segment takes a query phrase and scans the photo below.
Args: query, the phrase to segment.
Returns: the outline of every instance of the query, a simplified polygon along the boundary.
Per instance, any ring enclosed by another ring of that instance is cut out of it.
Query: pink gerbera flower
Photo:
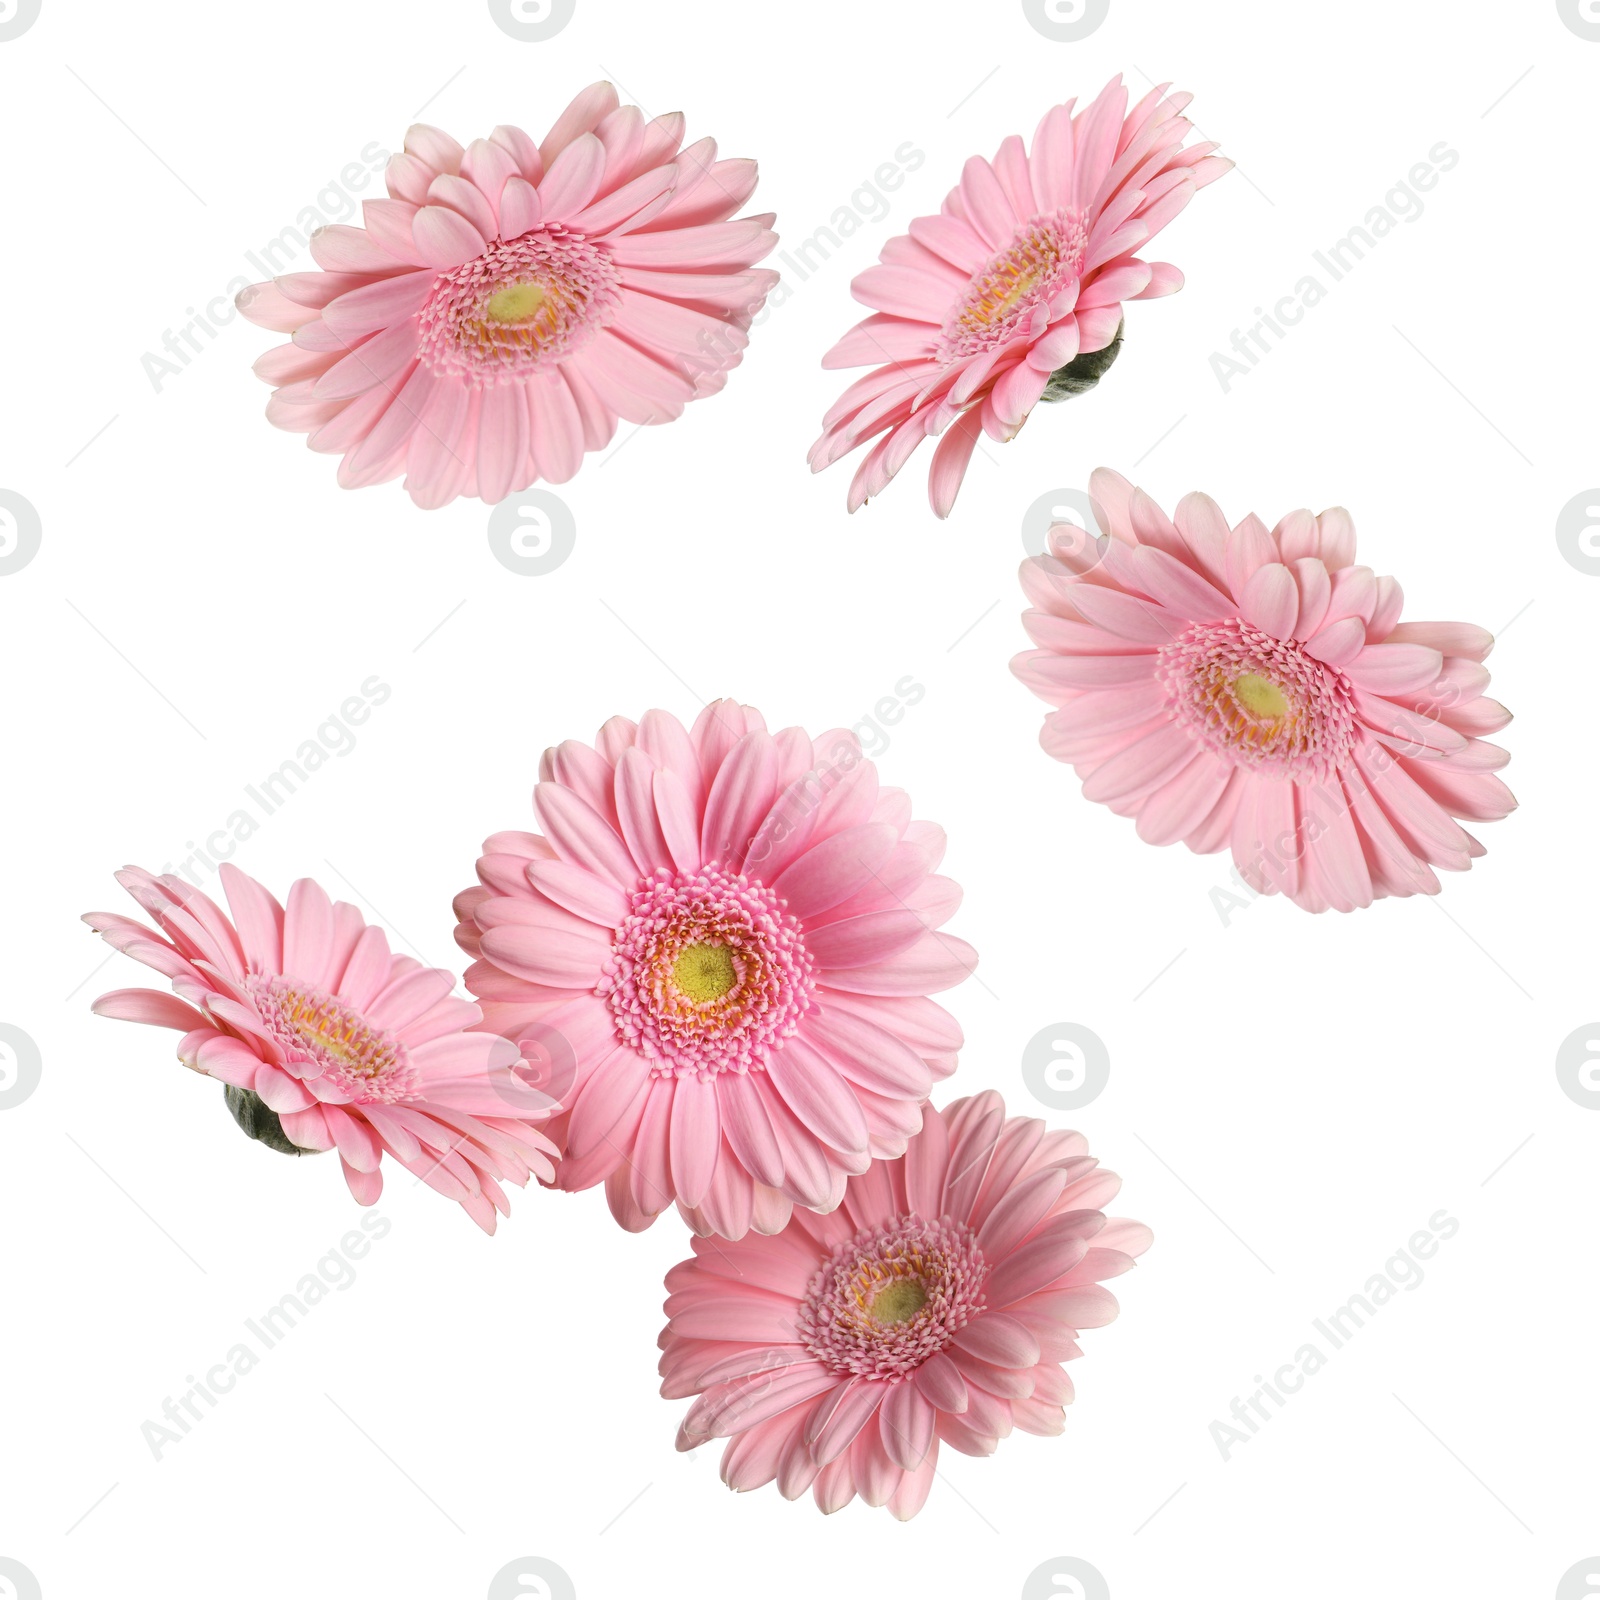
[[[220,871],[231,917],[185,880],[127,868],[116,877],[156,923],[156,929],[116,914],[89,914],[83,919],[110,944],[168,977],[174,993],[133,988],[105,994],[92,1007],[100,1015],[180,1030],[178,1055],[183,1064],[226,1085],[227,1104],[243,1130],[277,1150],[298,1155],[337,1148],[351,1193],[364,1206],[379,1199],[385,1153],[452,1200],[490,1234],[509,1206],[499,1183],[553,1178],[555,1147],[537,1128],[556,1107],[526,1076],[516,1048],[497,1034],[472,1030],[482,1019],[477,1006],[453,996],[454,976],[391,953],[384,934],[349,904],[335,903],[309,878],[293,884],[285,910],[262,886],[229,864]]]
[[[1102,536],[1067,526],[1051,530],[1051,554],[1024,562],[1025,626],[1037,646],[1012,662],[1016,676],[1057,709],[1046,718],[1041,742],[1049,754],[1075,767],[1087,797],[1135,819],[1140,837],[1159,845],[1181,840],[1199,854],[1230,848],[1241,876],[1258,892],[1283,893],[1308,910],[1352,910],[1383,896],[1438,892],[1434,868],[1465,871],[1484,848],[1453,819],[1494,820],[1509,814],[1516,801],[1496,774],[1509,755],[1483,738],[1508,724],[1511,714],[1484,693],[1492,635],[1469,623],[1400,621],[1403,595],[1396,581],[1355,564],[1355,530],[1346,510],[1290,512],[1271,532],[1252,514],[1231,529],[1216,502],[1197,492],[1180,501],[1173,519],[1116,473],[1100,469],[1089,483]]]
[[[737,1491],[773,1482],[791,1500],[809,1489],[826,1513],[841,1508],[857,1495],[905,1520],[921,1509],[933,1482],[940,1442],[969,1455],[990,1455],[1015,1426],[1033,1434],[1060,1434],[1073,1389],[1060,1364],[1078,1356],[1077,1331],[1111,1322],[1117,1303],[1099,1283],[1129,1270],[1152,1240],[1142,1223],[1107,1219],[1099,1209],[1118,1193],[1120,1178],[1099,1169],[1078,1132],[1048,1132],[1039,1120],[1007,1117],[1000,1096],[987,1092],[937,1111],[930,1105],[903,1158],[878,1163],[849,1181],[842,1206],[827,1217],[798,1211],[779,1237],[694,1245],[695,1256],[670,1271],[660,1367],[666,1398],[698,1395],[677,1436],[679,1450],[727,1437],[721,1477]]]
[[[713,139],[680,149],[685,119],[677,112],[650,121],[603,82],[580,93],[540,144],[509,125],[465,148],[437,128],[415,125],[386,173],[390,199],[363,202],[364,227],[326,226],[311,239],[320,272],[295,273],[245,290],[237,302],[247,318],[294,338],[257,361],[255,372],[277,388],[266,413],[278,427],[308,434],[311,449],[341,456],[340,484],[354,488],[399,477],[417,504],[436,508],[463,494],[493,503],[541,478],[558,484],[574,476],[585,453],[607,445],[620,419],[642,424],[673,420],[690,400],[719,391],[747,343],[746,331],[778,275],[751,267],[775,245],[770,215],[729,220],[756,187],[755,162],[717,159]]]
[[[492,1027],[558,1065],[573,1086],[551,1131],[564,1147],[558,1187],[577,1191],[604,1181],[612,1212],[625,1228],[642,1229],[675,1200],[695,1230],[731,1237],[783,1228],[793,1202],[825,1210],[838,1204],[847,1176],[904,1149],[932,1083],[953,1070],[962,1034],[929,994],[955,985],[976,963],[970,946],[937,930],[960,903],[957,885],[935,874],[945,843],[941,829],[913,819],[906,794],[881,787],[854,734],[838,731],[813,740],[796,727],[770,735],[757,711],[724,700],[706,707],[690,732],[664,711],[606,723],[594,748],[571,740],[545,753],[534,798],[542,832],[493,835],[478,866],[481,885],[457,897],[458,941],[476,960],[465,977]]]
[[[813,472],[832,464],[869,440],[878,439],[856,472],[847,501],[852,512],[884,489],[925,437],[945,434],[932,459],[928,491],[936,515],[948,516],[981,431],[1002,443],[1015,436],[1037,402],[1062,400],[1092,387],[1118,354],[1125,301],[1170,294],[1184,283],[1175,265],[1142,261],[1135,253],[1180,212],[1194,193],[1233,166],[1208,143],[1182,147],[1191,124],[1179,114],[1192,96],[1157,87],[1126,115],[1127,93],[1118,77],[1077,117],[1070,102],[1048,111],[1035,132],[1031,154],[1015,134],[1002,144],[992,164],[974,156],[937,216],[918,217],[851,286],[856,299],[874,310],[823,357],[827,368],[882,364],[852,385],[824,418],[824,432],[810,453]]]

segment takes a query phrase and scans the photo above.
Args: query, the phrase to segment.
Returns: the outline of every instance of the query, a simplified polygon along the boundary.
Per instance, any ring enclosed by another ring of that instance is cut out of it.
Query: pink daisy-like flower
[[[741,358],[750,324],[778,275],[752,266],[776,244],[769,214],[729,221],[755,188],[757,169],[751,160],[718,160],[710,138],[681,149],[685,118],[678,112],[649,120],[600,82],[581,92],[539,144],[518,128],[502,126],[465,148],[439,129],[414,125],[386,173],[390,198],[363,202],[364,227],[329,226],[312,235],[311,249],[321,271],[290,274],[242,291],[237,303],[249,319],[293,338],[257,361],[255,372],[276,389],[266,414],[279,427],[308,434],[311,449],[341,456],[340,484],[355,488],[400,477],[416,503],[432,509],[465,494],[493,503],[539,479],[560,484],[576,474],[585,453],[605,447],[621,419],[640,424],[672,420],[690,400],[718,391]]]
[[[458,941],[475,960],[465,977],[491,1025],[532,1055],[551,1057],[571,1087],[550,1130],[564,1151],[555,1184],[573,1192],[603,1182],[612,1211],[624,1228],[643,1229],[675,1200],[695,1231],[733,1237],[783,1228],[793,1203],[825,1210],[837,1205],[848,1176],[904,1149],[932,1083],[954,1071],[961,1030],[928,995],[955,985],[976,965],[970,946],[937,930],[960,903],[957,885],[934,872],[945,848],[942,829],[912,819],[907,795],[881,786],[855,735],[840,730],[813,740],[796,727],[770,734],[756,711],[725,700],[706,707],[690,731],[664,711],[606,723],[594,748],[572,740],[544,753],[534,800],[542,832],[493,835],[477,865],[481,884],[457,897]]]
[[[824,432],[810,453],[817,472],[875,438],[848,491],[851,512],[882,491],[927,436],[943,434],[929,469],[930,503],[940,518],[949,514],[981,431],[1001,443],[1014,438],[1037,402],[1061,400],[1091,389],[1118,354],[1125,300],[1154,298],[1182,288],[1179,269],[1135,256],[1202,188],[1233,166],[1208,143],[1182,147],[1191,125],[1180,113],[1192,96],[1157,87],[1127,114],[1127,92],[1118,77],[1076,117],[1071,102],[1051,109],[1038,125],[1030,154],[1016,134],[1004,141],[992,163],[973,156],[937,216],[918,217],[852,285],[853,295],[874,310],[823,357],[827,369],[883,363],[850,386],[824,418]]]
[[[186,1067],[224,1083],[228,1107],[244,1131],[274,1149],[297,1155],[337,1148],[351,1193],[364,1206],[380,1198],[385,1153],[460,1206],[489,1234],[509,1207],[500,1183],[553,1178],[556,1147],[536,1126],[552,1115],[556,1104],[528,1079],[515,1047],[495,1033],[476,1031],[480,1008],[453,995],[454,975],[391,953],[385,935],[348,903],[335,903],[309,878],[294,883],[285,910],[262,886],[229,864],[220,869],[231,917],[185,880],[127,867],[117,878],[156,924],[155,929],[121,915],[92,913],[82,919],[111,945],[163,974],[175,992],[124,988],[95,1001],[96,1014],[180,1030],[178,1057]]]
[[[1270,531],[1253,513],[1231,529],[1217,504],[1202,493],[1185,496],[1172,518],[1118,474],[1101,468],[1089,482],[1101,536],[1066,525],[1051,530],[1051,553],[1023,563],[1022,584],[1034,607],[1022,619],[1037,648],[1014,658],[1015,675],[1057,709],[1045,719],[1041,743],[1083,779],[1085,797],[1135,819],[1140,836],[1154,845],[1182,841],[1198,854],[1230,849],[1240,874],[1257,892],[1285,894],[1307,910],[1351,910],[1383,897],[1439,892],[1435,868],[1465,871],[1484,848],[1454,820],[1494,821],[1517,803],[1496,772],[1510,757],[1483,737],[1505,727],[1511,714],[1484,694],[1492,635],[1470,623],[1401,621],[1402,593],[1397,581],[1355,564],[1355,529],[1346,510],[1292,511]]]
[[[797,1211],[782,1235],[694,1245],[695,1255],[670,1271],[660,1367],[666,1398],[697,1396],[677,1436],[679,1450],[727,1437],[721,1477],[737,1491],[774,1482],[788,1499],[811,1489],[821,1510],[835,1512],[857,1495],[905,1520],[921,1509],[933,1482],[940,1443],[969,1455],[989,1455],[1014,1427],[1040,1435],[1060,1434],[1073,1389],[1060,1364],[1079,1355],[1078,1331],[1111,1322],[1118,1304],[1099,1283],[1129,1270],[1152,1240],[1146,1226],[1103,1216],[1121,1181],[1090,1157],[1082,1134],[1049,1131],[1036,1119],[1010,1118],[992,1090],[938,1110],[929,1105],[904,1155],[851,1178],[840,1209],[826,1216]]]

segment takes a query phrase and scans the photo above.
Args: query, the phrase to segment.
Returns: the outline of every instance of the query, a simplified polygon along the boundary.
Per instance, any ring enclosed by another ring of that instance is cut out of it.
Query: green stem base
[[[1123,342],[1123,325],[1119,324],[1118,330],[1111,343],[1102,349],[1078,356],[1071,362],[1052,372],[1041,397],[1044,402],[1058,402],[1086,393],[1095,387],[1117,358]]]
[[[225,1085],[225,1102],[237,1125],[252,1139],[279,1153],[296,1156],[321,1153],[296,1146],[284,1132],[279,1116],[253,1091],[232,1085]]]

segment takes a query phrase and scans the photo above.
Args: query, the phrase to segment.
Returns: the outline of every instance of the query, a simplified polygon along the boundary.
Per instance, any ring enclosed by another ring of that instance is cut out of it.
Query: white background
[[[44,1595],[480,1595],[515,1557],[555,1561],[580,1595],[1014,1594],[1053,1557],[1092,1562],[1114,1596],[1552,1595],[1572,1564],[1600,1553],[1593,1457],[1597,1112],[1561,1091],[1556,1049],[1600,1011],[1593,984],[1595,623],[1600,582],[1561,557],[1558,513],[1596,480],[1593,128],[1600,48],[1565,25],[1554,2],[1323,8],[1122,0],[1084,42],[1047,41],[1015,4],[580,4],[553,41],[515,43],[484,6],[45,2],[36,25],[0,47],[0,121],[8,178],[0,484],[38,508],[43,548],[0,585],[8,808],[1,1019],[37,1043],[40,1087],[1,1116],[0,1555],[27,1567]],[[236,1133],[216,1089],[175,1066],[170,1035],[92,1018],[93,996],[146,978],[74,921],[83,909],[131,909],[109,872],[179,862],[375,674],[393,693],[234,858],[278,892],[310,872],[432,962],[459,967],[448,908],[488,831],[526,825],[538,751],[618,714],[732,694],[813,731],[863,719],[908,676],[926,693],[879,735],[881,773],[947,829],[980,974],[949,998],[969,1041],[950,1094],[996,1087],[1016,1110],[1082,1126],[1158,1243],[1118,1291],[1122,1319],[1088,1336],[1065,1438],[1014,1437],[986,1462],[945,1453],[930,1507],[913,1523],[723,1490],[713,1449],[679,1457],[654,1374],[662,1273],[685,1249],[671,1218],[640,1238],[616,1230],[599,1195],[521,1194],[495,1240],[402,1173],[380,1203],[392,1230],[327,1299],[158,1462],[140,1429],[321,1260],[359,1217],[332,1162],[283,1160]],[[630,429],[560,492],[578,522],[575,554],[547,577],[516,576],[493,558],[479,502],[419,513],[397,485],[343,493],[331,462],[267,426],[250,364],[275,338],[236,319],[157,392],[141,363],[374,142],[394,150],[417,110],[465,140],[509,120],[541,133],[572,93],[599,76],[763,166],[758,196],[791,249],[850,206],[866,220],[806,276],[795,272],[726,390],[667,428]],[[1043,707],[1013,680],[1024,511],[1108,463],[1168,505],[1200,486],[1237,516],[1348,504],[1368,563],[1403,580],[1410,616],[1471,619],[1505,635],[1492,660],[1522,811],[1481,831],[1490,854],[1432,899],[1316,918],[1278,900],[1226,906],[1227,860],[1147,847],[1036,747]],[[926,510],[926,454],[853,520],[842,510],[850,465],[810,478],[803,457],[845,376],[818,370],[820,352],[857,317],[847,284],[981,152],[1121,70],[1137,96],[1155,73],[1196,91],[1192,115],[1241,167],[1198,197],[1153,250],[1189,275],[1180,296],[1131,306],[1125,355],[1094,396],[1040,411],[1014,444],[984,444],[948,523]],[[1427,1267],[1227,1462],[1209,1430],[1443,1208],[1460,1226]],[[1301,279],[1442,140],[1460,161],[1283,342],[1225,394],[1210,359]],[[1064,1020],[1092,1029],[1111,1051],[1110,1087],[1071,1116],[1042,1110],[1021,1080],[1025,1042]],[[892,195],[859,189],[905,143],[927,158]]]

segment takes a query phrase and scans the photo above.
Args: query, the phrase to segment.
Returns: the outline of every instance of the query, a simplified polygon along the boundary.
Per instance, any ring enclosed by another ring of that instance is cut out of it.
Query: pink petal
[[[205,1017],[191,1006],[167,992],[134,988],[108,992],[94,1001],[91,1010],[95,1015],[179,1030],[184,1033],[209,1026]]]
[[[1291,638],[1299,612],[1299,592],[1289,568],[1280,562],[1270,562],[1254,570],[1245,586],[1239,603],[1244,616],[1252,625],[1279,639]]]
[[[421,207],[413,221],[413,237],[419,256],[429,267],[440,269],[453,268],[487,252],[488,243],[482,233],[456,211],[438,204]]]

